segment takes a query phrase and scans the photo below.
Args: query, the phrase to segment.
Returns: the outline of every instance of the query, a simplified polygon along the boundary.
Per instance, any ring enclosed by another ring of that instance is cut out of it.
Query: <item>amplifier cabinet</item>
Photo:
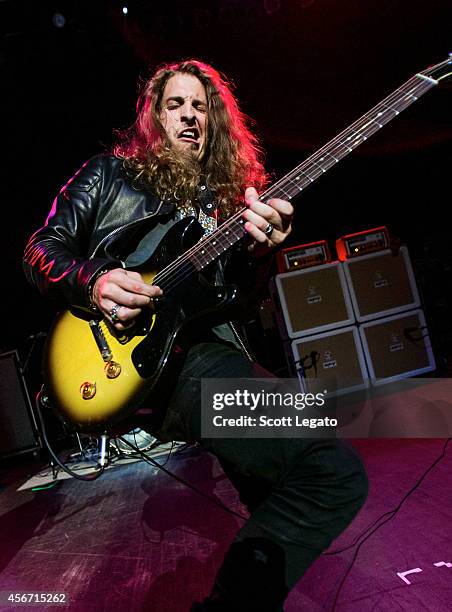
[[[29,397],[25,382],[22,375],[16,350],[0,354],[0,457],[4,457],[38,449],[36,433],[37,427],[32,411]]]
[[[420,300],[407,248],[402,246],[396,256],[389,249],[376,253],[361,256],[348,260],[343,264],[357,321],[362,322],[381,317],[395,314],[420,307]]]
[[[303,390],[307,392],[322,391],[327,388],[330,395],[340,395],[369,387],[369,377],[357,327],[350,326],[344,328],[301,338],[292,342],[292,352]]]
[[[365,323],[360,328],[360,333],[370,376],[372,385],[378,385],[388,383],[399,379],[413,376],[435,370],[436,366],[423,311],[419,309],[413,311]]]
[[[279,274],[275,278],[276,289],[288,338],[292,339],[348,325],[354,322],[354,316],[343,269],[339,261],[296,271]]]

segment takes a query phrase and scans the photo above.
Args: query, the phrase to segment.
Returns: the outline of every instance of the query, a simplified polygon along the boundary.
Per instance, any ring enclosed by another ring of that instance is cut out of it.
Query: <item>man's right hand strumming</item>
[[[118,330],[123,330],[130,327],[143,308],[151,305],[154,298],[161,296],[163,292],[159,287],[145,283],[139,273],[118,268],[114,268],[98,277],[93,286],[91,297],[92,302],[114,326]]]

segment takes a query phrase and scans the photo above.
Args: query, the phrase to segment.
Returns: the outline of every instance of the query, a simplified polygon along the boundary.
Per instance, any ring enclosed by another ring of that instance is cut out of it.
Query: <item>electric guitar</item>
[[[182,219],[168,231],[147,263],[138,269],[146,282],[159,285],[163,291],[163,298],[156,301],[153,311],[144,309],[133,328],[119,333],[104,319],[97,319],[83,311],[68,310],[58,315],[49,333],[44,356],[44,375],[46,392],[54,408],[80,431],[103,431],[132,414],[141,400],[145,397],[160,408],[163,419],[165,402],[172,390],[185,356],[184,341],[191,324],[233,305],[237,297],[236,286],[216,286],[208,283],[201,272],[244,237],[242,208],[202,241],[202,228],[192,216]],[[291,200],[426,92],[452,74],[452,56],[446,60],[418,73],[263,193],[259,199],[264,202],[274,197]]]

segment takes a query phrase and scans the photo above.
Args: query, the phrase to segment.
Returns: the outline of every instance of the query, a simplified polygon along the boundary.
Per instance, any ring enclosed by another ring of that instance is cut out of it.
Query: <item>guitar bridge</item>
[[[112,360],[112,353],[102,330],[100,327],[99,322],[95,320],[91,320],[89,323],[92,332],[97,346],[99,350],[102,357],[103,361],[108,362]]]

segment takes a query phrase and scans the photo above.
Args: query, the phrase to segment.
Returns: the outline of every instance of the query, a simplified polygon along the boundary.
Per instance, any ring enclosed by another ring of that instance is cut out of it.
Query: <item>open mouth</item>
[[[179,133],[178,138],[179,139],[185,141],[194,143],[198,144],[199,136],[200,138],[199,130],[196,128],[186,128]]]

